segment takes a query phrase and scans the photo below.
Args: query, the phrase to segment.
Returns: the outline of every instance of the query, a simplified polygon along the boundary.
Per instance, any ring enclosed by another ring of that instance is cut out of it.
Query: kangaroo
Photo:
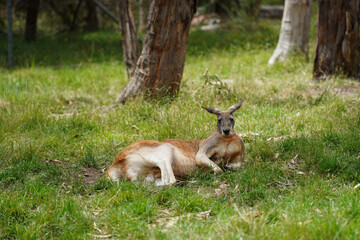
[[[233,170],[240,168],[244,158],[244,145],[240,136],[235,133],[234,128],[235,121],[232,114],[241,107],[243,101],[241,101],[224,111],[214,108],[201,107],[208,112],[217,116],[217,128],[208,138],[201,140],[194,140],[190,141],[178,139],[166,139],[161,142],[150,140],[144,140],[132,143],[121,151],[116,157],[113,163],[106,173],[106,177],[116,181],[122,178],[132,181],[143,179],[147,182],[154,183],[157,185],[170,185],[176,183],[176,177],[184,177],[194,172],[198,167],[212,170],[215,174],[223,172],[221,167]]]

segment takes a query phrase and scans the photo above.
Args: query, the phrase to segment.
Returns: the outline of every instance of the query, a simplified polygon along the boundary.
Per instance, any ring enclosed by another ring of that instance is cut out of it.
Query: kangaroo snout
[[[230,134],[231,130],[229,129],[223,129],[223,134],[227,136]]]

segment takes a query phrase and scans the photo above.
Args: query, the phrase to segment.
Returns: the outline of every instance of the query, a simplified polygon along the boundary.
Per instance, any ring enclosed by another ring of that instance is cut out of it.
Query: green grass
[[[181,90],[177,98],[151,102],[139,98],[130,100],[123,106],[109,112],[104,110],[116,97],[127,82],[118,32],[83,33],[41,37],[37,43],[27,44],[17,37],[15,52],[15,69],[11,71],[2,70],[0,77],[0,190],[0,239],[92,239],[99,235],[110,235],[115,239],[352,239],[360,238],[360,188],[353,189],[360,181],[360,85],[357,81],[338,77],[323,83],[312,82],[312,63],[301,56],[293,56],[287,61],[268,68],[267,62],[275,48],[279,29],[279,21],[262,21],[248,24],[228,24],[221,30],[214,32],[202,32],[195,30],[191,32]],[[122,181],[118,184],[107,181],[101,177],[101,170],[109,167],[118,152],[132,142],[144,139],[162,140],[167,138],[194,139],[207,138],[216,127],[216,118],[201,109],[201,105],[224,109],[242,99],[246,101],[235,115],[236,131],[242,134],[246,146],[245,165],[238,171],[224,173],[218,176],[199,172],[189,177],[185,186],[158,187]],[[203,74],[206,70],[222,79],[233,79],[235,84],[224,88],[204,84]],[[1,49],[6,50],[6,36],[0,36]],[[314,31],[310,43],[311,60],[314,52]],[[199,217],[199,212],[210,211],[210,217]],[[5,67],[6,57],[2,53],[0,63]]]

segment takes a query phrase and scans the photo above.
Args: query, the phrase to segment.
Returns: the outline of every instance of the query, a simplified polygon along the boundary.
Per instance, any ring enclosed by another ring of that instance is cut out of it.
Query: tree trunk
[[[25,41],[30,42],[34,41],[36,40],[37,28],[37,19],[40,1],[41,0],[29,0],[27,3],[26,18],[25,37]]]
[[[143,32],[145,29],[147,20],[147,16],[149,9],[149,0],[139,0],[139,13],[138,30],[139,32]]]
[[[73,17],[70,25],[70,29],[68,30],[72,31],[76,30],[78,26],[77,20],[78,14],[80,10],[81,5],[83,0],[79,0],[77,5],[73,14]]]
[[[269,60],[268,64],[272,65],[278,60],[285,60],[291,52],[301,52],[307,55],[308,51],[308,45],[310,24],[311,16],[312,4],[312,0],[285,0],[284,12],[281,25],[281,29],[278,43],[276,48],[272,56]]]
[[[69,31],[73,31],[77,29],[79,23],[78,23],[77,19],[79,11],[80,11],[83,0],[78,0],[76,5],[75,6],[76,1],[65,1],[47,0],[43,0],[43,2],[47,3],[51,8],[61,19],[63,23],[67,27]]]
[[[196,11],[197,0],[176,0],[172,1],[162,0],[153,0],[151,4],[148,20],[146,34],[143,46],[142,52],[137,62],[137,66],[133,76],[128,84],[118,98],[115,103],[124,103],[128,97],[137,95],[139,92],[144,91],[150,96],[157,99],[166,95],[170,96],[174,96],[179,90],[185,59],[189,31],[192,17]]]
[[[86,0],[86,4],[87,14],[85,21],[86,19],[86,27],[85,27],[87,31],[97,31],[99,28],[99,24],[97,14],[96,7],[95,3],[91,0]]]
[[[13,26],[12,7],[12,0],[7,0],[7,14],[8,26],[7,31],[8,29],[8,66],[10,69],[14,67],[13,56]]]
[[[313,75],[315,79],[321,80],[326,79],[339,72],[344,74],[349,77],[359,77],[359,18],[359,0],[319,0],[318,3],[317,36],[316,53],[314,63],[314,68]]]
[[[245,10],[248,16],[255,17],[258,15],[260,8],[260,7],[262,0],[251,0],[253,1],[248,1],[247,6],[246,4]]]
[[[126,66],[129,79],[132,77],[136,67],[136,62],[138,58],[139,54],[138,47],[138,43],[134,19],[131,8],[129,4],[128,0],[118,0],[118,12],[121,30],[122,34],[122,45],[124,57],[124,61]]]

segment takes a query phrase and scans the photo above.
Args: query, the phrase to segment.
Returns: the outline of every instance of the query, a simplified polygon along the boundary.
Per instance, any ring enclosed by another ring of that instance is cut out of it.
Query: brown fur
[[[160,142],[152,140],[145,140],[141,141],[138,141],[131,144],[122,150],[116,157],[113,163],[114,164],[118,164],[123,161],[126,160],[126,155],[129,155],[127,154],[135,152],[139,149],[144,146],[150,147],[153,146],[157,146],[161,143]]]
[[[145,140],[136,142],[131,144],[120,152],[115,159],[112,165],[107,172],[111,171],[112,168],[119,168],[122,173],[127,173],[128,167],[126,156],[131,153],[135,152],[142,147],[154,147],[158,146],[162,143],[169,143],[182,153],[182,154],[188,158],[188,164],[173,162],[173,169],[175,176],[180,177],[185,177],[187,172],[185,168],[191,168],[191,166],[195,167],[195,160],[196,154],[199,149],[200,140],[191,140],[193,141],[185,140],[170,139],[166,139],[161,142],[150,140]],[[227,137],[222,137],[221,134],[216,131],[216,135],[220,135],[221,142],[218,146],[226,149],[224,154],[215,153],[209,158],[217,164],[222,167],[229,163],[233,161],[241,154],[241,161],[243,161],[243,157],[244,147],[242,140],[236,133],[234,133]],[[151,167],[144,170],[143,176],[146,176],[152,173],[156,179],[161,176],[161,170],[157,167]],[[229,145],[234,143],[238,148],[234,151],[228,151]],[[122,177],[131,180],[127,175]]]
[[[167,139],[162,141],[163,142],[169,143],[177,148],[186,156],[189,158],[194,159],[195,159],[196,152],[198,151],[200,141],[198,140],[189,141],[187,140]]]
[[[221,166],[225,166],[225,165],[234,161],[239,155],[243,156],[244,147],[243,144],[242,139],[235,133],[234,133],[230,135],[231,136],[221,138],[221,142],[218,146],[225,150],[224,151],[223,155],[219,152],[214,153],[210,158],[213,161],[217,164]],[[237,149],[229,149],[231,145]]]
[[[135,152],[139,149],[144,146],[157,146],[161,143],[160,142],[152,140],[144,140],[142,141],[134,142],[122,150],[116,157],[111,166],[107,171],[105,175],[107,177],[109,177],[110,170],[111,171],[115,169],[119,169],[122,176],[121,177],[131,180],[129,176],[127,175],[128,169],[128,162],[126,156],[131,153]],[[151,172],[149,168],[148,172]],[[157,172],[154,169],[153,172]]]
[[[191,141],[174,139],[166,139],[161,142],[150,140],[139,141],[131,144],[120,152],[115,159],[112,165],[107,171],[106,176],[115,180],[121,177],[130,180],[135,180],[139,177],[153,177],[155,180],[161,178],[160,186],[174,183],[176,180],[173,176],[187,176],[198,167],[210,168],[216,173],[223,172],[219,166],[225,166],[234,169],[240,168],[244,155],[244,145],[242,139],[233,131],[234,121],[232,114],[241,107],[242,101],[230,107],[227,111],[222,111],[215,108],[203,108],[218,117],[217,130],[209,137],[203,140],[195,140]]]

